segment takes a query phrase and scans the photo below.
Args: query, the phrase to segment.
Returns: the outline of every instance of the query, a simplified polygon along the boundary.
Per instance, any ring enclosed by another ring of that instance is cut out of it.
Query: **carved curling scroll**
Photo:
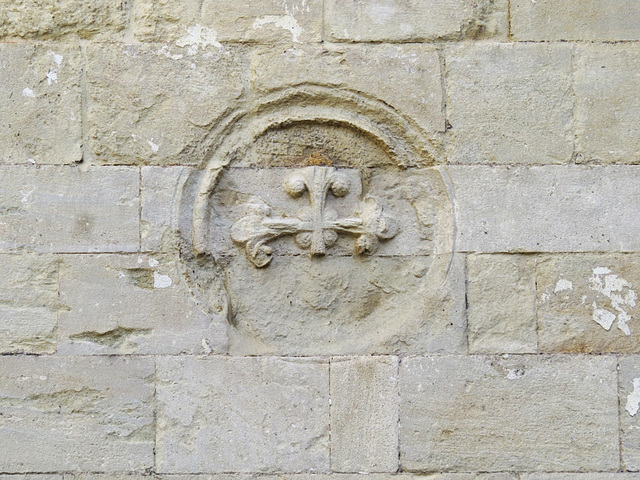
[[[297,170],[287,177],[284,183],[285,192],[294,199],[308,193],[309,206],[304,207],[295,217],[273,217],[271,207],[264,202],[249,203],[246,208],[246,215],[235,223],[231,229],[231,236],[234,242],[245,246],[246,253],[250,261],[257,267],[266,267],[273,258],[273,248],[267,244],[276,238],[287,235],[295,235],[295,242],[302,249],[309,250],[312,256],[320,256],[325,254],[327,249],[337,242],[338,234],[348,234],[356,236],[355,247],[355,254],[372,254],[377,250],[380,240],[392,239],[398,232],[397,224],[392,218],[383,213],[383,209],[373,197],[365,196],[353,218],[340,218],[335,210],[326,206],[330,191],[336,197],[344,197],[349,193],[350,185],[348,178],[333,167],[312,166]]]

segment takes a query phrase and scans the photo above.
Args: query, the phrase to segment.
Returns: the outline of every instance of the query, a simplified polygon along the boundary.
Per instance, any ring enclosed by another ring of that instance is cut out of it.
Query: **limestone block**
[[[566,163],[570,161],[573,149],[571,48],[566,44],[512,44],[473,44],[449,47],[446,51],[447,119],[451,127],[448,131],[447,148],[448,161],[452,163],[522,163],[529,164]]]
[[[468,279],[467,288],[467,308],[469,347],[471,353],[535,353],[537,349],[535,258],[530,256],[516,255],[469,255],[467,262]]]
[[[638,474],[621,472],[619,473],[605,473],[602,472],[598,473],[525,473],[520,476],[520,480],[640,480],[640,475]]]
[[[635,44],[619,44],[617,45],[584,45],[576,48],[576,124],[577,147],[580,153],[577,161],[636,164],[640,162],[640,125],[637,120],[640,113],[640,99],[637,94],[640,84],[637,73],[640,66],[640,48]],[[640,19],[640,3],[634,2],[637,19],[634,23],[636,34],[639,30],[636,25]]]
[[[59,258],[49,255],[15,255],[1,254],[0,261],[2,268],[2,276],[0,276],[0,353],[55,353],[56,345],[57,311],[61,306],[58,297]]]
[[[0,164],[64,164],[78,162],[82,159],[81,144],[81,94],[80,83],[82,70],[80,48],[58,44],[30,45],[29,44],[0,44],[0,109],[2,116],[0,123]],[[6,9],[10,2],[0,2],[0,32],[5,25],[1,19],[3,4]]]
[[[87,49],[87,66],[89,143],[96,162],[110,164],[160,164],[164,165],[195,164],[202,160],[208,149],[206,134],[225,113],[232,109],[244,90],[243,75],[243,55],[238,49],[201,41],[183,48],[175,45],[149,44],[128,45],[114,44],[90,44]]]
[[[51,1],[29,0],[0,0],[0,38],[10,39],[15,38],[45,40],[55,40],[64,39],[70,36],[85,39],[97,37],[102,38],[115,37],[125,29],[127,18],[126,3],[119,0],[94,0],[90,1],[76,0],[61,0]]]
[[[142,250],[154,252],[169,248],[174,244],[173,239],[177,218],[174,212],[181,189],[189,174],[190,169],[186,167],[143,167],[141,177],[142,182],[141,197],[141,234]]]
[[[63,474],[56,475],[38,474],[13,474],[11,475],[0,475],[0,480],[63,480]]]
[[[190,480],[322,480],[390,480],[390,475],[381,473],[351,474],[336,473],[332,474],[312,473],[288,474],[275,474],[271,475],[259,474],[214,474],[174,475],[176,474],[150,476],[141,474],[111,474],[107,475],[103,474],[80,473],[75,475],[69,474],[65,476],[65,480]],[[399,480],[518,480],[515,474],[503,473],[492,474],[458,473],[430,474],[426,475],[402,474],[392,474],[391,478]],[[36,475],[26,480],[54,480],[42,476]],[[0,475],[0,480],[24,480],[20,476],[4,478]],[[618,480],[637,480],[637,477],[629,476],[625,478],[624,473]],[[586,480],[599,480],[587,474]],[[611,479],[616,480],[618,477],[603,477],[607,480]],[[578,478],[571,478],[571,480],[581,480]]]
[[[283,51],[270,48],[258,49],[251,59],[252,85],[259,93],[303,83],[324,84],[334,87],[346,88],[367,94],[385,102],[412,119],[429,134],[444,131],[444,116],[442,110],[442,89],[439,57],[434,47],[419,45],[367,45],[363,46],[329,45],[300,47]]]
[[[171,257],[139,255],[65,255],[60,280],[60,301],[66,305],[59,318],[59,343],[58,352],[62,354],[163,354],[224,352],[227,341],[227,319],[219,316],[207,314],[192,298],[187,287],[181,280],[180,268]]]
[[[71,167],[31,167],[13,166],[0,168],[0,251],[79,252],[137,251],[139,247],[139,172],[137,168],[109,167],[83,169]]]
[[[640,39],[640,32],[637,25],[640,20],[640,4],[634,0],[538,0],[534,2],[527,0],[512,0],[510,8],[511,28],[511,34],[514,39],[520,41],[586,40],[591,41],[601,41],[636,40]]]
[[[540,350],[544,352],[589,353],[615,352],[630,353],[640,352],[640,309],[637,304],[637,292],[640,285],[640,258],[636,255],[575,254],[571,255],[553,255],[539,262],[536,275]]]
[[[626,357],[620,358],[619,362],[620,390],[620,413],[621,435],[622,467],[624,470],[637,472],[640,468],[640,356],[635,355]],[[640,473],[635,476],[640,479]]]
[[[574,166],[542,166],[513,168],[473,166],[453,166],[448,169],[451,176],[459,214],[458,223],[458,251],[498,252],[640,251],[640,224],[637,220],[637,213],[640,209],[640,198],[637,194],[637,186],[640,179],[640,169],[627,166],[588,167]]]
[[[331,465],[333,471],[344,472],[396,472],[398,468],[398,358],[386,357],[336,357],[331,359],[330,381],[331,405]]]
[[[403,359],[400,369],[400,440],[402,469],[412,471],[615,471],[619,468],[618,407],[616,361],[614,357],[524,356],[505,356],[499,357],[416,357]]]
[[[322,0],[284,0],[280,1],[262,0],[240,1],[231,2],[224,0],[196,0],[162,1],[144,0],[134,5],[134,34],[138,39],[157,41],[175,41],[179,43],[216,42],[256,42],[268,44],[280,41],[298,43],[319,42],[322,38]]]
[[[227,275],[233,328],[229,330],[231,352],[236,354],[335,355],[343,354],[436,353],[460,353],[466,351],[466,330],[464,292],[464,262],[462,256],[437,255],[430,257],[327,257],[319,259],[306,256],[290,257],[283,261],[275,261],[266,269],[257,269],[243,257],[230,258]],[[448,276],[440,277],[439,271],[445,272],[449,267]]]
[[[153,384],[154,366],[153,360],[144,358],[23,356],[0,356],[0,452],[0,472],[100,471],[104,472],[142,470],[152,467],[154,460],[153,450],[154,446]]]
[[[329,469],[329,374],[327,361],[313,358],[241,357],[217,357],[205,358],[183,357],[161,357],[157,359],[158,373],[157,398],[158,403],[157,468],[160,473],[271,472],[320,471]]]
[[[505,38],[508,30],[507,9],[507,2],[503,0],[483,0],[479,1],[459,0],[375,0],[367,2],[361,2],[357,0],[328,0],[326,7],[327,15],[327,34],[331,40],[341,41],[418,42],[439,39],[457,40],[468,38],[478,39],[496,37]]]

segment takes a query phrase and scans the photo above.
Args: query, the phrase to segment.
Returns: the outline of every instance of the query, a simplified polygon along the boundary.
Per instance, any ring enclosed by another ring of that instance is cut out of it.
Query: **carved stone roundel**
[[[447,178],[437,166],[437,152],[414,123],[383,103],[351,92],[312,86],[305,86],[267,95],[249,110],[235,112],[209,138],[214,147],[207,163],[186,181],[180,202],[179,229],[183,244],[181,256],[185,274],[194,294],[212,315],[224,315],[229,321],[231,353],[295,355],[421,352],[451,349],[442,339],[448,338],[450,300],[446,289],[453,263],[453,218]]]

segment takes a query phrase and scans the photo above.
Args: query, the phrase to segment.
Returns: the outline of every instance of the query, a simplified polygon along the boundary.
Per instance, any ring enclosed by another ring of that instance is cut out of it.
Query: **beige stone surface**
[[[0,475],[0,480],[63,480],[63,474],[58,475],[36,474],[17,474],[15,475]]]
[[[519,41],[544,41],[567,40],[606,41],[635,40],[640,39],[640,31],[637,26],[640,21],[640,4],[634,0],[537,0],[533,2],[529,0],[512,0],[510,5],[511,21],[511,34],[513,39]]]
[[[577,147],[580,154],[577,158],[579,162],[596,162],[626,164],[640,164],[640,126],[637,120],[640,113],[640,99],[637,94],[640,87],[640,80],[637,74],[640,64],[640,49],[637,44],[623,44],[611,45],[594,44],[576,46],[576,127]],[[637,18],[635,25],[640,19],[640,4],[634,2]],[[639,29],[635,28],[637,34]]]
[[[236,354],[337,355],[415,353],[466,353],[466,330],[464,294],[464,259],[460,256],[441,255],[430,257],[328,257],[320,259],[304,256],[275,260],[267,268],[257,269],[243,257],[231,258],[227,273],[230,302],[230,316],[233,327],[229,331],[231,353]]]
[[[634,473],[627,473],[623,472],[617,473],[607,473],[602,472],[598,473],[526,473],[521,475],[521,480],[636,480],[640,479],[640,474]]]
[[[308,358],[246,358],[212,357],[207,359],[190,357],[162,357],[157,360],[158,374],[157,397],[158,405],[157,468],[160,473],[180,472],[184,473],[247,472],[276,472],[323,471],[329,469],[329,372],[327,360]]]
[[[59,338],[58,353],[63,354],[136,354],[219,353],[225,351],[227,343],[227,319],[219,316],[208,314],[194,301],[182,279],[181,268],[172,257],[157,255],[64,255],[60,279],[60,300],[65,308],[60,312],[58,332]]]
[[[334,472],[386,472],[395,473],[399,467],[398,460],[398,357],[335,357],[331,359],[330,375],[331,413],[331,465]]]
[[[537,348],[535,257],[520,255],[505,255],[471,255],[467,257],[467,308],[469,347],[470,353],[535,353]]]
[[[637,213],[640,209],[640,199],[636,193],[640,174],[637,168],[624,166],[608,167],[554,166],[519,167],[452,166],[447,169],[451,177],[457,205],[458,219],[457,227],[458,231],[457,247],[459,251],[486,252],[607,252],[640,250],[640,225],[637,221]]]
[[[58,294],[59,258],[51,255],[15,255],[1,254],[0,261],[2,268],[2,276],[0,276],[0,353],[54,353],[56,349],[57,310],[61,307]]]
[[[140,471],[153,466],[154,425],[153,404],[153,386],[154,364],[152,359],[131,358],[0,356],[0,452],[0,472],[105,471]]]
[[[482,0],[478,1],[460,0],[374,0],[366,2],[355,0],[328,0],[326,4],[326,31],[329,38],[338,41],[418,42],[439,39],[455,40],[469,38],[506,38],[508,29],[507,2],[503,0]]]
[[[637,304],[637,293],[640,282],[639,256],[632,254],[624,255],[582,254],[556,254],[539,261],[536,274],[539,334],[539,345],[542,352],[574,353],[578,352],[593,353],[613,352],[632,353],[640,352],[640,310]]]
[[[323,84],[333,87],[350,89],[371,96],[388,104],[413,120],[430,135],[444,130],[444,117],[442,109],[442,90],[439,58],[435,47],[424,45],[324,45],[298,47],[291,49],[276,49],[264,47],[256,50],[251,59],[252,85],[259,93],[304,83]]]
[[[618,409],[616,359],[608,356],[588,357],[554,356],[452,357],[420,357],[403,359],[400,369],[400,440],[402,469],[412,471],[616,471],[619,465]]]
[[[513,44],[477,43],[451,46],[445,50],[446,71],[447,117],[450,127],[447,140],[447,159],[449,163],[529,164],[569,163],[573,149],[571,48],[563,44]]]
[[[52,1],[30,0],[1,0],[0,5],[0,38],[10,39],[57,40],[66,40],[70,37],[83,39],[94,38],[105,38],[121,36],[126,24],[127,4],[119,0],[94,0],[90,1],[76,0],[60,0]]]
[[[178,43],[202,42],[241,42],[270,44],[281,41],[295,44],[313,42],[319,42],[322,38],[322,2],[318,0],[256,0],[246,1],[204,0],[200,1],[194,0],[161,1],[143,0],[134,4],[133,16],[134,34],[139,40],[166,41],[174,41]]]
[[[183,47],[165,44],[92,44],[87,47],[88,133],[92,155],[96,162],[103,164],[154,164],[165,165],[196,164],[203,159],[207,151],[206,134],[224,114],[237,107],[239,98],[245,90],[243,76],[244,64],[242,52],[233,47],[201,42]]]
[[[640,468],[640,355],[626,356],[619,359],[619,372],[620,412],[621,444],[622,468],[627,471],[633,471],[637,472]]]
[[[0,251],[75,252],[94,252],[137,251],[139,247],[139,172],[137,168],[116,167],[88,168],[44,166],[40,168],[32,166],[0,167]]]
[[[517,480],[516,475],[507,473],[489,474],[461,473],[429,474],[422,475],[401,473],[397,474],[371,473],[351,474],[341,473],[325,474],[321,473],[293,474],[282,473],[269,475],[263,474],[217,474],[209,475],[205,474],[183,475],[170,474],[166,475],[152,475],[154,476],[130,474],[113,475],[89,474],[65,475],[64,480],[159,480],[257,480],[261,479],[268,480],[390,480],[394,479],[401,480]],[[625,477],[623,473],[619,480],[637,480],[631,475]],[[36,475],[26,480],[39,480],[41,476]],[[587,474],[586,480],[597,480]],[[6,479],[0,476],[0,480],[11,480],[13,476]],[[45,477],[41,480],[51,480]],[[22,480],[22,477],[17,477]]]
[[[81,81],[82,67],[80,47],[56,43],[36,45],[3,43],[0,47],[0,109],[2,116],[0,123],[0,164],[65,164],[78,162],[82,159],[81,144]],[[0,2],[0,32],[5,25],[2,20],[2,7],[8,8],[8,2]]]

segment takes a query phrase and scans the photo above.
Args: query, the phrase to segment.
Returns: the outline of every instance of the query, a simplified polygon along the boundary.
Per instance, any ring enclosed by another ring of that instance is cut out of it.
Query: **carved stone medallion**
[[[183,240],[181,255],[185,275],[194,294],[211,315],[225,315],[229,323],[230,348],[233,353],[294,355],[379,353],[456,352],[464,346],[464,299],[452,293],[463,280],[461,263],[453,256],[453,215],[446,176],[437,166],[437,151],[413,123],[384,104],[353,93],[303,85],[297,89],[272,94],[247,111],[235,112],[212,138],[213,149],[209,161],[186,181],[180,203],[180,233]]]

